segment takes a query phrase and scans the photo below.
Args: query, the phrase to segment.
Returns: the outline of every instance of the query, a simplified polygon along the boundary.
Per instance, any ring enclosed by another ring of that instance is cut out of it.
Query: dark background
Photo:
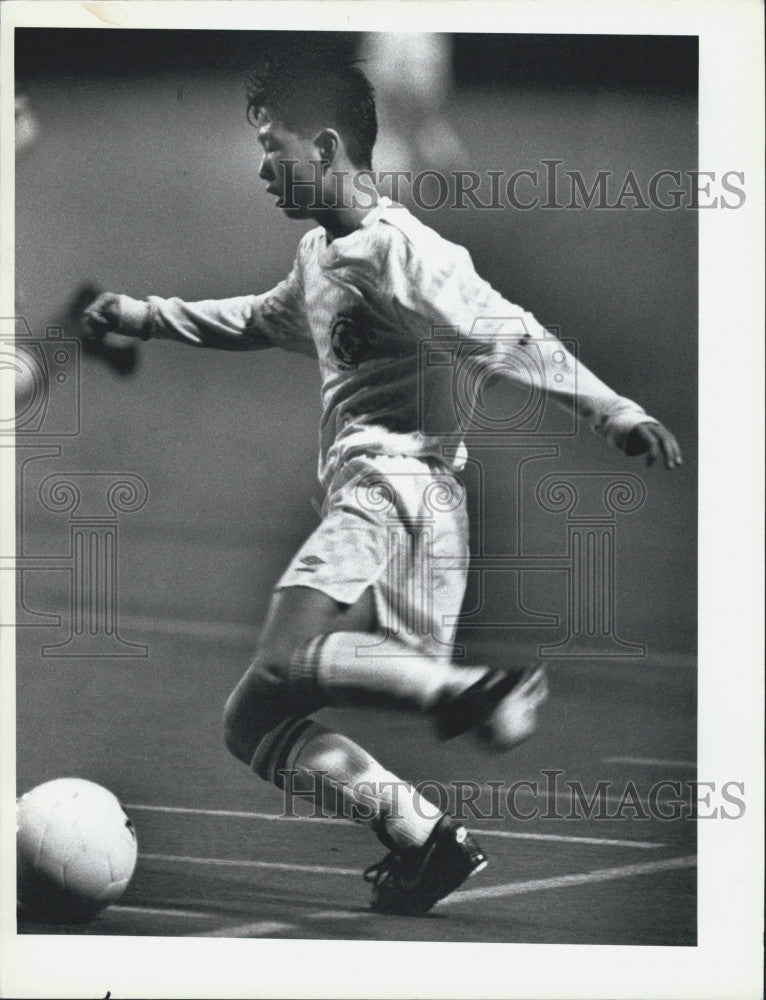
[[[264,291],[285,275],[304,227],[283,218],[259,187],[256,138],[245,117],[244,85],[250,65],[265,51],[296,39],[287,33],[28,29],[17,31],[16,74],[39,121],[39,137],[16,164],[18,307],[37,337],[58,320],[75,287],[85,279],[133,295],[178,295],[189,300]],[[142,348],[140,370],[128,381],[87,357],[82,366],[83,431],[23,487],[32,495],[38,478],[58,470],[133,471],[146,479],[151,494],[144,510],[121,518],[120,612],[127,617],[257,627],[274,583],[302,538],[313,528],[319,384],[313,361],[275,352],[230,355],[153,342]],[[558,439],[560,458],[537,464],[522,483],[524,534],[529,552],[560,553],[567,540],[563,521],[528,502],[537,477],[560,470],[642,473],[649,496],[642,509],[618,519],[618,626],[622,638],[664,653],[692,653],[695,643],[697,316],[697,218],[691,210],[457,211],[420,213],[445,236],[469,247],[478,271],[505,295],[579,343],[580,357],[616,390],[638,401],[675,431],[685,452],[685,467],[673,476],[628,460],[585,431],[575,441]],[[463,35],[453,37],[455,91],[443,110],[470,153],[468,167],[478,170],[540,169],[541,160],[556,158],[588,177],[605,168],[621,178],[631,169],[645,185],[658,169],[691,170],[697,166],[696,39],[659,37]],[[479,456],[489,485],[482,529],[487,552],[512,552],[514,464],[503,449]],[[563,573],[539,573],[525,580],[524,603],[536,611],[562,614],[566,595]],[[67,605],[66,573],[28,573],[25,586],[34,607]],[[485,611],[487,622],[502,617],[514,580],[497,575]],[[507,629],[494,637],[520,644],[561,638],[559,630]],[[23,527],[27,547],[44,537],[51,524],[29,503]],[[356,48],[352,35],[301,36],[302,44]]]
[[[452,35],[453,75],[458,86],[480,84],[494,89],[514,85],[637,89],[664,97],[673,92],[693,99],[697,91],[697,37],[612,35],[522,35],[463,33]],[[133,79],[137,73],[158,74],[188,70],[232,71],[247,74],[261,52],[303,46],[307,52],[320,46],[348,55],[358,51],[358,32],[266,32],[191,30],[164,31],[128,29],[106,32],[102,29],[42,29],[17,29],[16,74],[22,80],[63,73],[83,79],[92,76],[126,76]]]

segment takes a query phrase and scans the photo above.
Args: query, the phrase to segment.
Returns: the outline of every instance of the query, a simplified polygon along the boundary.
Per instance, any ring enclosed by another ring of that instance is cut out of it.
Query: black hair
[[[355,61],[340,57],[337,52],[327,54],[307,52],[305,48],[277,53],[250,75],[247,91],[247,118],[254,124],[260,113],[267,109],[291,131],[304,136],[312,135],[323,127],[334,127],[343,138],[349,158],[357,168],[371,169],[373,148],[378,128],[373,86]]]

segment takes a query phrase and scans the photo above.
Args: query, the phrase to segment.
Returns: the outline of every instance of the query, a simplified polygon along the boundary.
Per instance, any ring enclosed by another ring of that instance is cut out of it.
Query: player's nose
[[[267,157],[264,157],[261,162],[258,174],[259,178],[267,182],[275,180],[275,175],[272,167]]]

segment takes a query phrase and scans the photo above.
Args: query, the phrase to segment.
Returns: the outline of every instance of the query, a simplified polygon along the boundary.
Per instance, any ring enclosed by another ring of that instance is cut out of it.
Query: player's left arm
[[[449,244],[449,249],[440,259],[428,258],[408,248],[390,256],[390,269],[397,279],[395,297],[411,319],[417,316],[424,322],[424,331],[438,326],[456,328],[460,335],[478,344],[471,361],[494,375],[528,389],[531,373],[541,373],[543,390],[555,402],[566,410],[575,411],[581,420],[610,444],[628,455],[645,455],[648,466],[661,459],[669,470],[682,464],[680,447],[673,434],[634,401],[618,394],[575,358],[562,342],[541,325],[532,314],[507,301],[475,272],[469,254],[462,248]]]
[[[646,455],[646,464],[650,466],[660,459],[669,471],[682,465],[681,449],[675,437],[662,423],[651,416],[636,402],[616,392],[569,352],[565,346],[539,323],[530,313],[523,313],[524,336],[515,341],[507,342],[499,351],[496,346],[492,354],[492,362],[501,373],[512,379],[535,366],[513,365],[514,357],[527,351],[532,353],[536,364],[543,369],[544,389],[547,395],[563,408],[576,412],[590,428],[628,456]],[[508,310],[517,308],[505,303]]]
[[[512,378],[527,371],[527,367],[513,364],[514,355],[528,351],[533,352],[535,361],[543,368],[544,388],[548,396],[564,408],[576,412],[594,431],[628,456],[646,455],[646,464],[650,466],[660,459],[669,471],[683,464],[681,450],[675,437],[662,423],[651,416],[636,402],[616,392],[600,379],[584,364],[574,357],[560,341],[538,323],[530,313],[523,313],[524,335],[515,342],[506,343],[500,351],[501,360],[498,365],[497,348],[493,351],[493,362],[500,373]],[[509,310],[517,308],[507,304]]]
[[[681,449],[674,435],[663,425],[657,422],[645,422],[637,425],[630,431],[626,439],[625,452],[628,456],[646,455],[646,464],[650,466],[659,459],[664,463],[665,467],[672,470],[683,464]]]

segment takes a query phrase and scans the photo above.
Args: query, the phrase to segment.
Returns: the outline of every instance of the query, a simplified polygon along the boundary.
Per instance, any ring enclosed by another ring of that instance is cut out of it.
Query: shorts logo
[[[303,565],[296,568],[298,572],[315,572],[316,566],[326,562],[322,559],[313,555],[307,555],[299,560]]]
[[[330,341],[333,352],[340,366],[344,368],[354,368],[364,361],[370,358],[373,338],[367,326],[363,313],[358,308],[351,308],[338,313],[335,318],[331,330]]]

